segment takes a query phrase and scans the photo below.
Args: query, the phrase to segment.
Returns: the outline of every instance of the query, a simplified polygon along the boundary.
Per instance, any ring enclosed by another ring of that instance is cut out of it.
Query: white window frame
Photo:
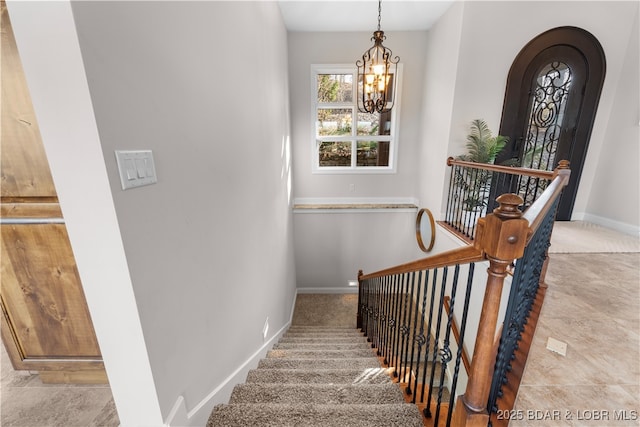
[[[397,64],[395,95],[394,107],[391,111],[391,124],[390,135],[357,135],[357,126],[353,126],[352,135],[336,137],[322,137],[326,141],[352,141],[351,151],[352,153],[351,166],[320,166],[318,152],[320,144],[317,134],[317,108],[353,109],[355,119],[357,115],[357,68],[355,64],[311,64],[311,71],[311,161],[313,174],[381,174],[396,173],[397,165],[398,137],[398,124],[400,116],[400,97],[402,85],[402,64]],[[345,103],[319,103],[317,93],[317,76],[323,74],[349,74],[353,75],[353,101]],[[357,166],[357,141],[375,141],[390,141],[388,166]]]

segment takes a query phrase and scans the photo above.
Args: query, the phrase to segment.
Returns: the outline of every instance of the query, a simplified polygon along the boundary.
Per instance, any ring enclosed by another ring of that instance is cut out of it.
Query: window
[[[395,160],[397,148],[397,136],[396,125],[398,114],[399,99],[397,93],[394,107],[391,112],[381,114],[377,113],[371,114],[358,112],[356,88],[357,69],[355,65],[312,66],[312,100],[313,146],[312,153],[313,171],[317,173],[384,173],[395,172]],[[396,90],[400,93],[401,73],[401,66],[398,65],[398,82]]]

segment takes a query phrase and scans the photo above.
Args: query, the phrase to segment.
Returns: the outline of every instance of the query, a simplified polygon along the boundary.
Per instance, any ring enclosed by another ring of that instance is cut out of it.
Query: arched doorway
[[[523,48],[515,59],[509,72],[499,134],[510,137],[509,144],[495,162],[509,161],[531,168],[553,170],[561,159],[569,160],[572,172],[570,181],[561,198],[557,215],[557,220],[570,220],[604,79],[606,66],[604,52],[598,40],[591,33],[576,27],[558,27],[545,32],[536,37]]]

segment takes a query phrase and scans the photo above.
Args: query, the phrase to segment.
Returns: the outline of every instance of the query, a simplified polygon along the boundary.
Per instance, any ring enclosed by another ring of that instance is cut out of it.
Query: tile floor
[[[117,413],[112,398],[111,391],[108,385],[61,385],[43,384],[37,374],[32,374],[27,371],[14,371],[8,358],[4,345],[2,344],[0,356],[1,360],[0,395],[0,427],[95,427],[99,426],[110,427],[119,425]]]
[[[640,426],[640,286],[640,253],[620,254],[553,254],[547,276],[549,286],[513,415],[517,418],[510,425],[516,427],[533,426],[537,427],[574,426],[597,427]],[[2,367],[0,387],[0,425],[27,427],[65,427],[118,426],[118,419],[108,386],[59,386],[42,384],[36,375],[13,371],[2,346]],[[568,344],[565,357],[545,349],[549,336]],[[335,295],[340,306],[356,300]],[[310,307],[310,296],[303,296],[299,302]],[[306,309],[293,314],[304,320]]]
[[[617,254],[552,254],[547,275],[548,288],[515,406],[510,426],[584,426],[589,427],[640,426],[640,253],[621,253]],[[567,344],[566,356],[555,353],[546,348],[549,336]]]

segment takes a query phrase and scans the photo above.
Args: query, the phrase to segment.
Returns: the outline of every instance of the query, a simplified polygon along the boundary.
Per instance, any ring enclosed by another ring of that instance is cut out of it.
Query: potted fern
[[[479,163],[493,164],[498,155],[508,142],[509,138],[501,135],[494,136],[485,121],[481,119],[475,119],[471,123],[466,145],[467,153],[456,157],[460,160]],[[491,172],[483,170],[458,169],[456,176],[456,183],[460,189],[459,193],[462,198],[462,209],[468,211],[480,211],[486,207],[491,176]]]

